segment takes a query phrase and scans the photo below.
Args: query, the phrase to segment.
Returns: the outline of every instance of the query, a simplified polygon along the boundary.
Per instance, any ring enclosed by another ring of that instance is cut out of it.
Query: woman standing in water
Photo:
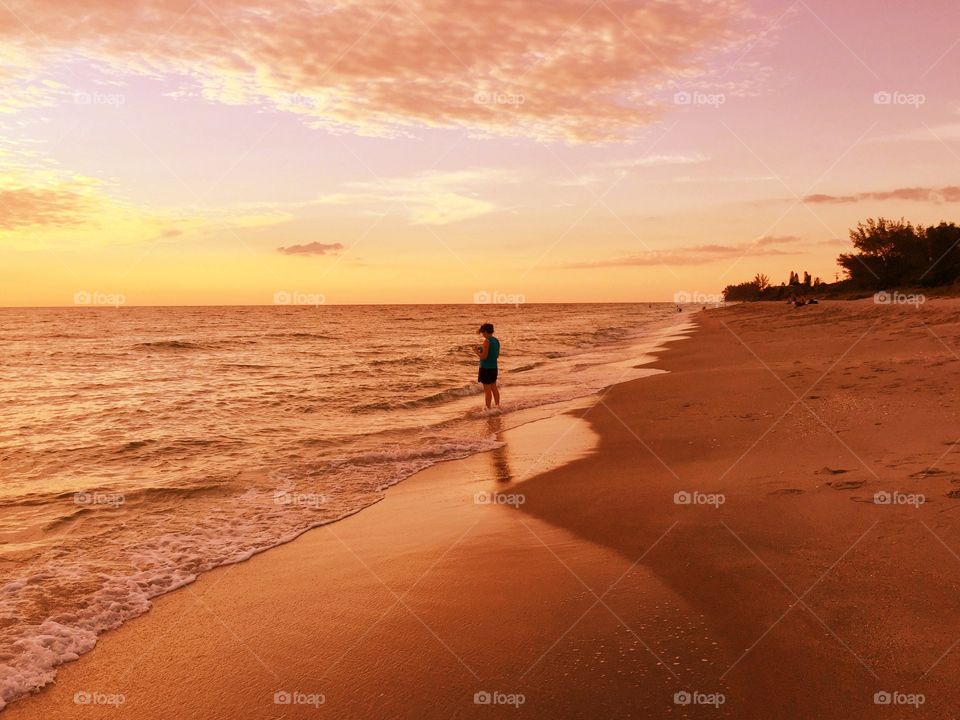
[[[483,345],[475,349],[480,360],[479,366],[478,381],[483,384],[486,408],[491,408],[491,398],[499,408],[500,403],[500,397],[497,385],[498,368],[497,361],[500,351],[500,341],[493,336],[494,326],[490,323],[484,323],[480,327],[478,332],[484,337]]]

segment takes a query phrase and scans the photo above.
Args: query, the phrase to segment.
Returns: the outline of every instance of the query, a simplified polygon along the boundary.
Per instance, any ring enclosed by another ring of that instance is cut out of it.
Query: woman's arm
[[[483,343],[482,348],[477,350],[477,353],[480,360],[484,360],[487,359],[489,352],[489,342],[486,338]]]

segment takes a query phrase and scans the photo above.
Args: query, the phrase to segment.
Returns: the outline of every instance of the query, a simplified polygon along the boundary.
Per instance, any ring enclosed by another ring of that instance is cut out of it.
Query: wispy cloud
[[[553,185],[563,187],[588,187],[602,182],[605,177],[623,177],[629,174],[634,169],[645,167],[660,167],[697,164],[708,162],[710,158],[700,153],[692,154],[652,154],[636,157],[618,158],[597,163],[587,172],[568,178],[563,178],[549,181]]]
[[[375,210],[388,213],[397,208],[413,225],[445,225],[481,216],[500,209],[494,202],[480,198],[478,194],[480,189],[493,185],[500,187],[505,184],[518,182],[519,178],[504,171],[492,169],[469,169],[461,171],[432,171],[401,177],[386,178],[378,181],[348,183],[345,192],[322,196],[317,204],[352,205],[366,211]]]
[[[697,164],[707,162],[710,158],[700,153],[692,154],[654,154],[631,158],[618,159],[606,162],[603,166],[620,169],[627,169],[638,167],[664,166]]]
[[[679,266],[703,265],[720,260],[744,256],[775,256],[804,254],[805,250],[800,245],[804,242],[797,236],[765,236],[751,243],[725,244],[709,244],[683,247],[662,251],[648,251],[604,259],[568,263],[561,267],[572,269],[581,269],[636,266],[641,267],[648,267],[664,265]]]
[[[278,252],[288,255],[319,255],[321,256],[334,253],[344,248],[343,243],[330,243],[312,242],[310,243],[277,248]]]
[[[804,202],[815,204],[846,204],[867,201],[886,201],[890,200],[941,203],[945,202],[949,203],[960,202],[960,186],[947,186],[938,188],[928,187],[917,187],[901,188],[889,191],[869,191],[846,195],[813,194],[803,197]]]
[[[663,115],[668,86],[677,78],[704,84],[722,63],[708,60],[737,59],[765,26],[746,0],[676,0],[644,4],[629,0],[481,3],[458,0],[339,0],[325,4],[292,0],[213,0],[198,4],[180,0],[125,1],[89,0],[78,13],[66,13],[58,0],[8,0],[0,26],[0,42],[16,47],[21,62],[29,62],[32,71],[53,66],[65,57],[86,58],[120,72],[192,78],[193,84],[180,91],[229,104],[259,104],[302,115],[319,126],[364,134],[398,134],[414,127],[463,127],[476,132],[584,142],[622,138]],[[32,101],[18,93],[16,104]]]
[[[89,195],[70,187],[61,188],[28,188],[0,189],[0,229],[9,230],[38,226],[74,227],[86,223],[94,206]]]
[[[960,141],[960,123],[944,123],[946,124],[925,125],[895,133],[876,136],[866,141],[866,143],[931,142],[939,142]]]

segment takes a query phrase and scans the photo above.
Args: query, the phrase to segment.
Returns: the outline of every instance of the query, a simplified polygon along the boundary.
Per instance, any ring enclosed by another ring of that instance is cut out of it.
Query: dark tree
[[[769,276],[758,272],[752,281],[728,286],[724,291],[725,298],[730,301],[783,300],[795,296],[807,296],[812,288],[819,293],[888,290],[921,286],[936,287],[960,283],[960,225],[944,222],[934,226],[915,226],[904,219],[894,220],[879,217],[861,222],[849,232],[854,251],[838,256],[837,264],[844,270],[845,280],[837,273],[834,283],[824,283],[820,277],[812,278],[809,272],[804,271],[802,276],[791,270],[787,282],[775,287],[770,285]]]
[[[883,288],[895,287],[917,279],[930,266],[921,230],[919,234],[912,224],[904,220],[892,221],[881,217],[859,223],[856,229],[850,231],[850,238],[857,253],[840,254],[837,263],[844,268],[855,286]]]
[[[735,285],[727,286],[723,291],[725,301],[730,302],[748,302],[760,299],[760,289],[755,281],[751,281]]]
[[[929,264],[918,279],[918,283],[929,286],[936,286],[950,284],[960,278],[960,227],[953,223],[942,222],[938,225],[926,228],[925,235]]]

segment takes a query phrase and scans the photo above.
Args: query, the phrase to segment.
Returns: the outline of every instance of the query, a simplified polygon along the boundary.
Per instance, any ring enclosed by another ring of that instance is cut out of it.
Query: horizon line
[[[644,304],[687,305],[705,305],[716,304],[711,302],[678,302],[671,300],[639,300],[635,301],[549,301],[505,303],[424,302],[366,303],[332,303],[246,304],[242,303],[224,304],[133,304],[123,303],[118,305],[102,304],[27,305],[0,305],[0,310],[57,309],[88,309],[119,310],[123,308],[238,308],[242,307],[257,308],[318,308],[326,306],[341,307],[431,306],[447,305],[452,306],[501,307],[520,307],[526,305],[621,305]]]

